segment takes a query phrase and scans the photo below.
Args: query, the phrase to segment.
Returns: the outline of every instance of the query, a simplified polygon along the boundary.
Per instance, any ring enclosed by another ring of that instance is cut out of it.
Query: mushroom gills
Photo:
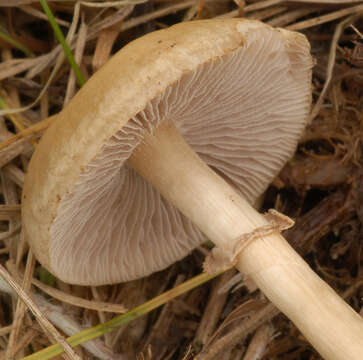
[[[194,248],[204,241],[205,237],[197,227],[132,169],[126,165],[128,158],[144,137],[154,133],[163,121],[171,121],[190,146],[210,168],[214,169],[235,191],[251,203],[264,191],[270,181],[294,151],[297,139],[303,128],[308,110],[308,92],[310,85],[308,79],[301,81],[297,78],[302,74],[310,71],[308,50],[305,46],[295,55],[296,49],[282,37],[279,31],[263,27],[246,33],[243,46],[198,66],[195,70],[183,73],[179,80],[169,85],[162,94],[158,94],[145,107],[134,116],[103,146],[102,150],[85,168],[70,193],[63,196],[58,211],[58,215],[51,227],[51,268],[66,281],[73,282],[75,272],[79,283],[110,283],[135,279],[164,268],[185,256]],[[303,60],[294,70],[290,69],[290,62],[296,62],[299,55]],[[262,59],[258,62],[254,61],[252,54],[258,54]],[[158,241],[164,237],[169,247]],[[290,111],[296,112],[292,121]],[[91,274],[88,270],[90,266],[95,270]],[[286,110],[284,104],[289,104],[290,110]]]

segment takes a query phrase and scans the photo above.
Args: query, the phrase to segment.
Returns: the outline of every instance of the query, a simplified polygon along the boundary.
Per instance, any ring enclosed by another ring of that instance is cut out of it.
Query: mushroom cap
[[[187,22],[148,34],[128,44],[91,78],[53,122],[40,141],[30,162],[24,186],[22,215],[25,235],[38,260],[52,273],[66,282],[87,285],[97,285],[132,280],[162,269],[185,256],[206,239],[198,229],[127,164],[127,159],[142,139],[145,132],[152,133],[154,128],[164,120],[173,121],[186,140],[204,161],[251,203],[261,194],[293,153],[306,124],[311,100],[311,73],[312,61],[308,42],[303,35],[271,27],[260,22],[238,19]]]

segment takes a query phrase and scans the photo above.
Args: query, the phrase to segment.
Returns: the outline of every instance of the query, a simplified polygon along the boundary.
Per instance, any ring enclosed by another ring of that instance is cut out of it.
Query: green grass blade
[[[8,33],[1,28],[0,29],[0,39],[1,39],[10,44],[15,48],[21,51],[28,57],[34,57],[34,53],[26,46],[20,42],[11,37]]]
[[[180,295],[218,276],[221,272],[212,274],[203,273],[168,291],[141,305],[131,310],[124,314],[119,315],[107,322],[82,331],[72,336],[67,338],[67,342],[73,347],[86,342],[100,336],[117,329],[118,326],[124,325],[135,319],[144,315]],[[55,344],[44,349],[38,352],[23,358],[22,360],[45,360],[50,359],[64,352],[63,349],[59,344]]]
[[[74,72],[77,79],[78,83],[82,88],[86,81],[82,74],[80,69],[76,62],[60,28],[56,21],[54,16],[51,10],[48,5],[46,0],[39,0],[42,6],[44,11],[48,17],[50,23],[52,27],[56,37],[62,46],[66,57],[68,60]]]

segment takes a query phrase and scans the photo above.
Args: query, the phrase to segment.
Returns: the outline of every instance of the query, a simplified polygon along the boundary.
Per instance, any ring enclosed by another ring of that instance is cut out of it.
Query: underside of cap
[[[123,50],[91,80],[59,116],[38,147],[32,160],[24,192],[24,223],[28,239],[40,261],[52,272],[63,280],[72,283],[96,285],[131,280],[164,268],[181,258],[203,241],[204,237],[196,227],[127,165],[127,160],[146,132],[151,133],[162,121],[173,121],[186,140],[205,162],[252,203],[258,197],[292,154],[305,125],[310,105],[311,60],[308,43],[302,35],[272,28],[258,22],[242,20],[224,20],[187,23],[157,32],[135,41]],[[135,72],[135,79],[126,79],[126,84],[111,84],[106,97],[102,90],[110,76],[116,77],[115,71],[126,75]],[[160,52],[152,64],[144,59],[148,47]],[[62,131],[66,137],[58,141],[53,135]],[[127,88],[135,96],[142,94],[137,100],[130,100]],[[93,112],[95,99],[102,101]],[[71,130],[62,130],[67,125]]]

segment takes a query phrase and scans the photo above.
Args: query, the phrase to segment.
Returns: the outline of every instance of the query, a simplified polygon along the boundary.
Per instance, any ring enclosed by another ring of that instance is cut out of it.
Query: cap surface
[[[149,34],[127,45],[93,76],[55,120],[42,138],[30,162],[23,193],[23,221],[25,234],[37,258],[48,270],[66,282],[91,285],[107,284],[134,279],[164,268],[182,257],[206,239],[198,229],[133,170],[127,166],[127,159],[142,139],[145,131],[150,132],[164,120],[172,120],[186,140],[205,162],[252,203],[258,197],[292,154],[305,126],[310,104],[312,62],[307,41],[303,35],[273,28],[256,21],[228,19],[184,23]]]

